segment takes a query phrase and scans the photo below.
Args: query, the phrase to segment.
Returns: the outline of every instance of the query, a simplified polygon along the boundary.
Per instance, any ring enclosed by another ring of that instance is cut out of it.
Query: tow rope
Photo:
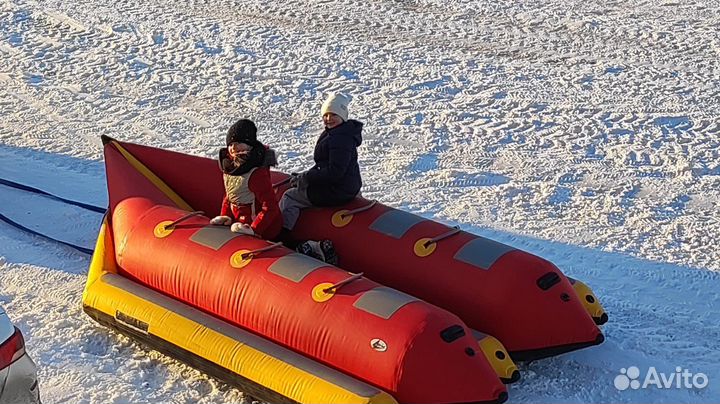
[[[71,205],[95,212],[104,214],[106,209],[92,205],[63,198],[52,194],[37,188],[32,187],[12,181],[0,178],[0,185],[4,185],[10,187],[37,194]],[[42,238],[67,246],[85,254],[92,255],[93,249],[79,246],[60,240],[54,238],[38,232],[20,224],[12,220],[6,216],[0,213],[0,220],[5,222],[18,229]]]

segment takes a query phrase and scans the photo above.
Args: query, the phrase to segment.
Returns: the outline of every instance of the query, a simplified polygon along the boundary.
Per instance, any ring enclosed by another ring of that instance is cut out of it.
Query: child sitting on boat
[[[315,165],[307,171],[294,176],[291,182],[292,188],[286,191],[279,203],[283,218],[283,228],[281,238],[286,239],[291,238],[290,233],[299,218],[301,209],[314,206],[336,206],[344,204],[352,200],[359,194],[362,183],[359,169],[357,148],[361,144],[363,123],[349,118],[348,106],[351,98],[343,93],[329,95],[321,106],[321,115],[325,128],[318,138],[313,155]],[[304,242],[298,246],[298,251],[314,256],[327,262],[336,263],[337,259],[330,240]]]
[[[211,224],[231,226],[232,232],[258,236],[265,239],[274,239],[280,232],[282,224],[282,216],[272,186],[269,167],[277,164],[275,152],[257,140],[257,127],[250,119],[239,119],[229,130],[226,139],[226,148],[220,149],[218,159],[224,182],[226,194],[223,200],[220,215],[211,220]]]

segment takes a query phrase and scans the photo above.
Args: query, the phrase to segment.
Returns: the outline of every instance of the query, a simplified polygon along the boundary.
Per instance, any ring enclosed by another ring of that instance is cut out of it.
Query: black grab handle
[[[556,284],[560,282],[560,277],[557,273],[553,272],[549,272],[538,278],[536,283],[539,288],[543,290],[547,290]]]

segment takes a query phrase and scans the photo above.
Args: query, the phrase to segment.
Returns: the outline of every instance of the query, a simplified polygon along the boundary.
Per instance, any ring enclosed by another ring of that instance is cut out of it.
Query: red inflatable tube
[[[601,332],[576,296],[571,284],[555,265],[535,255],[408,213],[362,199],[358,199],[347,206],[334,209],[305,209],[292,234],[300,240],[326,238],[333,240],[342,267],[350,271],[365,267],[367,277],[383,284],[397,288],[455,313],[470,327],[492,335],[500,340],[515,360],[537,359],[600,343],[604,340]],[[346,212],[373,206],[349,217]]]

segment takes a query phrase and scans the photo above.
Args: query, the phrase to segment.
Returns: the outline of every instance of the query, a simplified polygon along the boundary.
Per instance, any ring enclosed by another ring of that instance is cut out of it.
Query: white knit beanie
[[[324,115],[329,112],[333,113],[341,117],[343,121],[347,121],[349,115],[348,106],[351,100],[351,97],[342,93],[331,93],[322,105],[321,110],[321,115],[325,116]]]

